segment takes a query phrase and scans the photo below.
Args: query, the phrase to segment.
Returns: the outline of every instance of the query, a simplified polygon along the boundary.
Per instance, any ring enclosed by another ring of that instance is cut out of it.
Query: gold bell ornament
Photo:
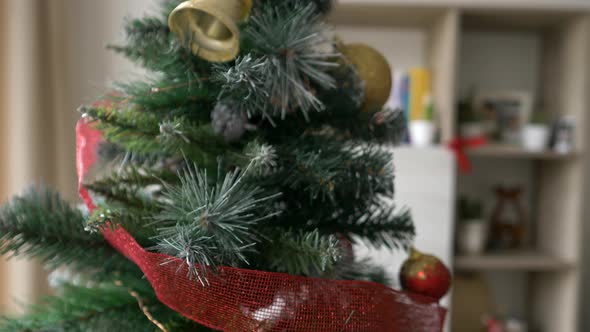
[[[240,45],[240,33],[237,25],[249,17],[252,6],[252,0],[190,0],[182,3],[175,8],[169,16],[168,23],[171,31],[175,33],[182,43],[191,49],[192,53],[210,62],[225,62],[233,60],[239,52]]]
[[[372,111],[380,111],[387,101],[391,92],[392,84],[392,73],[391,68],[386,58],[377,50],[365,44],[344,44],[341,42],[337,42],[337,47],[347,61],[354,65],[361,79],[365,84],[365,97],[363,111],[369,112]]]

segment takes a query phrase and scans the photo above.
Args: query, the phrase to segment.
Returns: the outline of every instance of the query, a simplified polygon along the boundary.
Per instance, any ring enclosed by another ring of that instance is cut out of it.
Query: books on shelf
[[[407,121],[420,120],[432,121],[434,112],[431,89],[431,71],[423,67],[416,67],[407,71],[403,70],[394,71],[393,76],[393,89],[389,103],[389,107],[402,109],[406,115]]]
[[[411,120],[432,120],[427,118],[426,105],[426,100],[430,94],[430,71],[424,68],[412,68],[409,73],[410,87],[409,91],[410,97],[409,112]]]
[[[433,122],[434,116],[434,107],[431,90],[431,73],[429,69],[422,67],[418,67],[405,71],[394,71],[393,76],[393,86],[387,106],[394,109],[402,109],[408,123],[408,135],[405,142],[415,146],[429,146],[435,141],[436,129]]]

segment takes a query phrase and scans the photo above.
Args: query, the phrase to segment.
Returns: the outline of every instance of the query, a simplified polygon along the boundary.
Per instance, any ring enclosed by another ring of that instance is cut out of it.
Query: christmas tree
[[[384,270],[365,259],[355,259],[351,244],[359,242],[378,248],[409,249],[415,233],[409,212],[392,205],[394,190],[392,155],[383,145],[397,143],[404,135],[404,118],[399,111],[383,108],[391,86],[391,73],[382,55],[366,45],[348,45],[332,35],[323,21],[332,4],[329,0],[203,0],[186,1],[163,0],[161,14],[126,22],[127,43],[108,47],[146,68],[151,73],[145,80],[121,83],[98,103],[81,107],[82,119],[77,130],[81,192],[89,208],[84,210],[68,203],[50,189],[34,189],[14,199],[0,210],[1,252],[40,259],[51,270],[56,295],[31,308],[27,316],[0,322],[1,331],[198,331],[223,329],[228,331],[305,330],[369,330],[378,323],[366,317],[391,298],[393,291],[372,283],[332,282],[336,280],[358,280],[389,284]],[[419,314],[433,305],[417,303],[412,309]],[[435,323],[422,321],[419,326],[440,326],[435,316]],[[317,321],[303,319],[306,313],[317,314]],[[87,170],[96,159],[93,178]]]

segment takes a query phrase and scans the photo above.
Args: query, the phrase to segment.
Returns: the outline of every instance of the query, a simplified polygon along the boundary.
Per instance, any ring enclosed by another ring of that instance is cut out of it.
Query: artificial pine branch
[[[139,188],[122,184],[117,184],[110,187],[106,186],[102,183],[95,183],[84,185],[87,189],[111,202],[125,205],[131,208],[142,209],[149,209],[153,206],[151,200],[142,193],[142,188]]]
[[[151,165],[162,164],[167,165],[178,164],[180,159],[166,159],[162,160],[162,156],[156,153],[152,154],[145,154],[141,155],[130,152],[126,150],[122,146],[105,141],[99,145],[96,152],[97,156],[101,162],[104,162],[105,167],[109,168],[122,169],[130,165]]]
[[[342,234],[356,240],[362,241],[370,246],[378,248],[382,247],[406,249],[412,244],[415,234],[415,230],[411,214],[406,210],[396,208],[390,201],[386,203],[381,199],[370,200],[351,204],[342,203],[337,209],[318,209],[309,210],[300,203],[292,201],[298,197],[293,197],[284,191],[283,198],[287,205],[278,221],[271,220],[268,224],[274,227],[285,229],[294,228],[306,230],[318,229],[323,234]]]
[[[176,118],[180,126],[174,129],[178,134],[170,135],[169,131],[163,130],[163,126],[167,123],[160,117],[131,108],[123,109],[115,109],[107,107],[94,107],[82,106],[79,110],[82,114],[94,120],[97,128],[101,130],[105,139],[111,143],[121,145],[131,152],[142,155],[158,154],[166,156],[180,156],[184,155],[191,160],[207,163],[215,162],[215,157],[231,150],[230,146],[225,143],[222,138],[213,132],[210,124],[196,124],[187,119]]]
[[[125,102],[133,105],[144,112],[156,113],[160,119],[167,117],[184,117],[189,119],[194,122],[200,123],[209,121],[209,111],[216,99],[214,95],[217,91],[214,86],[205,84],[207,77],[183,74],[177,77],[159,77],[145,82],[141,81],[128,83],[118,83],[116,86],[119,97],[113,97],[116,102],[120,103]]]
[[[174,54],[174,38],[169,29],[166,22],[158,18],[148,17],[149,18],[131,20],[127,22],[125,30],[127,37],[127,45],[122,46],[118,45],[109,45],[108,48],[127,57],[131,61],[137,62],[144,67],[156,71],[168,72],[175,67],[178,61],[176,57],[170,55]],[[167,59],[163,56],[167,54]]]
[[[378,145],[349,142],[342,153],[348,160],[344,162],[346,171],[339,179],[339,189],[337,192],[338,199],[345,200],[364,199],[378,195],[394,196],[394,173],[393,156],[391,152]]]
[[[265,262],[263,268],[275,271],[288,273],[293,275],[314,276],[322,275],[332,270],[336,264],[340,259],[342,254],[336,237],[332,235],[322,235],[316,230],[307,232],[290,230],[277,232],[276,230],[265,234],[263,237],[267,240],[261,244],[261,254]]]
[[[51,268],[67,265],[76,270],[90,270],[95,272],[97,277],[104,276],[116,271],[139,271],[134,265],[116,251],[104,240],[100,234],[90,234],[84,230],[84,216],[78,209],[73,208],[56,193],[46,189],[35,190],[31,189],[22,196],[14,198],[0,210],[0,254],[9,254],[13,256],[23,256],[39,259]]]
[[[263,111],[264,118],[273,118],[279,116],[284,119],[288,113],[298,109],[305,116],[311,111],[320,111],[324,109],[324,105],[313,93],[314,85],[330,88],[335,87],[335,80],[326,72],[331,68],[339,66],[332,60],[339,56],[335,53],[325,53],[320,50],[322,46],[329,45],[328,39],[324,35],[326,28],[317,12],[314,4],[308,4],[262,6],[252,17],[243,32],[246,46],[252,47],[249,51],[256,56],[265,57],[268,69],[261,74],[269,95],[270,112]],[[253,113],[257,110],[249,110]]]
[[[125,29],[127,40],[126,45],[110,45],[107,47],[148,69],[165,76],[181,78],[189,75],[192,79],[197,78],[202,74],[207,72],[209,68],[209,63],[195,56],[188,50],[182,47],[168,27],[167,20],[167,16],[178,2],[174,0],[167,0],[162,3],[163,14],[162,17],[149,17],[141,19],[134,19],[127,22]]]
[[[352,141],[344,143],[332,141],[328,138],[315,137],[297,140],[281,149],[279,161],[282,171],[267,179],[261,179],[262,183],[266,183],[270,186],[280,184],[284,191],[289,191],[291,199],[301,201],[308,200],[310,207],[321,206],[327,201],[331,202],[333,207],[352,204],[356,201],[364,201],[371,198],[376,194],[392,196],[394,191],[394,173],[391,152],[377,145],[360,143]]]
[[[318,88],[318,97],[326,103],[326,112],[339,114],[348,113],[348,116],[356,115],[362,107],[366,96],[366,84],[361,78],[355,66],[347,62],[341,60],[338,67],[334,68],[329,72],[334,78],[336,82],[336,88],[332,89]],[[326,121],[338,121],[340,118],[328,117],[324,117]],[[337,47],[337,41],[334,47]]]
[[[394,146],[402,143],[406,136],[407,130],[405,117],[402,111],[398,109],[385,108],[379,111],[373,113],[363,112],[357,107],[350,107],[341,106],[335,107],[335,103],[339,105],[337,101],[329,104],[328,108],[323,112],[309,113],[310,122],[303,129],[308,133],[315,133],[319,132],[335,141],[345,142],[350,141],[364,142],[370,144],[385,144]],[[268,140],[274,143],[278,142],[288,142],[288,140],[301,135],[302,129],[292,125],[293,122],[298,123],[304,119],[298,119],[298,114],[290,114],[288,120],[291,128],[279,128],[288,134],[288,136],[283,135],[276,137],[276,133],[267,127],[261,127]],[[339,102],[351,104],[347,97],[337,96]]]
[[[334,202],[335,201],[334,192],[337,183],[336,179],[343,170],[342,160],[341,155],[327,155],[321,150],[313,150],[309,151],[295,150],[294,153],[295,160],[287,174],[285,179],[285,183],[291,190],[307,192],[309,196],[309,201],[312,202],[320,197],[323,202],[327,197]]]
[[[256,58],[251,53],[243,57],[238,57],[232,65],[226,64],[218,64],[213,67],[212,81],[221,86],[221,91],[218,97],[218,101],[222,106],[230,107],[238,114],[245,114],[249,119],[260,114],[271,123],[275,123],[268,112],[270,107],[269,103],[270,99],[270,95],[268,91],[271,77],[276,74],[273,70],[270,60],[264,56]]]
[[[92,232],[99,232],[106,228],[113,231],[121,227],[130,233],[140,245],[148,247],[154,245],[152,239],[156,234],[156,230],[152,227],[148,227],[148,222],[150,215],[156,211],[155,207],[146,210],[140,208],[121,205],[114,205],[100,204],[94,211],[85,224],[85,230]]]
[[[30,308],[30,313],[21,318],[4,318],[0,323],[0,330],[5,331],[36,332],[61,331],[66,332],[104,331],[117,332],[140,331],[157,331],[156,326],[146,316],[138,305],[138,297],[148,312],[159,319],[171,319],[181,322],[181,318],[165,306],[157,301],[146,280],[140,279],[134,283],[137,288],[131,288],[127,285],[103,284],[91,287],[64,285],[61,291],[61,296],[47,297],[41,303]]]
[[[369,136],[365,138],[370,141],[371,140],[377,141],[383,143],[387,143],[391,145],[397,145],[403,142],[407,134],[407,120],[401,109],[392,109],[387,107],[382,110],[372,115],[368,128],[369,130]]]
[[[206,170],[199,169],[195,166],[180,173],[180,185],[164,185],[163,199],[160,205],[161,211],[153,216],[154,224],[160,234],[154,238],[159,244],[154,248],[162,252],[182,259],[187,263],[190,276],[195,277],[202,283],[206,284],[206,280],[198,268],[225,263],[234,266],[241,263],[247,263],[246,253],[252,250],[256,242],[256,235],[252,228],[259,222],[277,215],[268,205],[278,196],[265,194],[261,188],[247,183],[244,179],[245,171],[236,170],[223,175],[219,175],[215,183],[210,184]]]
[[[415,234],[415,229],[411,215],[408,210],[399,210],[390,199],[377,196],[374,200],[372,204],[362,209],[355,209],[352,211],[344,211],[339,215],[328,223],[319,223],[318,228],[324,230],[337,229],[351,238],[356,238],[362,241],[368,245],[376,248],[385,247],[392,249],[399,248],[407,249],[412,244]]]
[[[244,150],[243,157],[249,162],[249,171],[248,175],[251,177],[265,177],[276,172],[278,167],[278,155],[276,150],[273,146],[254,140],[247,145]]]
[[[335,267],[332,275],[335,279],[350,280],[361,280],[379,283],[384,285],[391,286],[392,280],[382,266],[377,265],[367,258],[357,260],[340,262]]]
[[[159,187],[163,182],[172,183],[178,180],[176,173],[164,168],[159,168],[129,163],[101,178],[90,183],[85,184],[85,187],[91,191],[112,202],[147,211],[155,209],[153,190],[148,187]]]
[[[145,136],[152,138],[159,136],[159,127],[160,119],[151,114],[144,114],[137,110],[123,105],[124,109],[109,107],[103,107],[81,106],[78,110],[83,116],[91,119],[100,121],[99,128],[105,130],[110,129],[112,137],[118,134],[128,133],[128,135]]]

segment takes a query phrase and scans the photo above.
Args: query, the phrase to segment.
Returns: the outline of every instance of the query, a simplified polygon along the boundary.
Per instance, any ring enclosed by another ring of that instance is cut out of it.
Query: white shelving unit
[[[464,177],[451,170],[445,175],[457,182],[458,192],[487,191],[492,183],[506,178],[521,179],[528,190],[527,199],[531,211],[530,245],[526,250],[470,257],[456,256],[453,263],[456,273],[519,274],[525,282],[515,283],[527,289],[520,292],[509,289],[504,292],[520,298],[514,301],[522,304],[531,331],[578,331],[581,264],[581,239],[585,209],[583,199],[587,181],[585,173],[588,168],[586,138],[590,89],[590,2],[583,0],[498,0],[340,0],[330,19],[344,40],[367,43],[384,53],[394,68],[406,68],[414,66],[428,66],[433,74],[433,92],[443,144],[456,136],[456,105],[460,94],[474,81],[483,88],[530,89],[552,114],[567,114],[576,120],[576,152],[564,155],[551,152],[531,153],[516,147],[493,145],[467,151],[474,164],[475,173]],[[482,63],[481,69],[466,67],[474,63]],[[504,64],[507,69],[505,73],[494,69]]]
[[[572,161],[577,158],[581,158],[582,154],[577,152],[569,153],[559,153],[551,151],[533,152],[524,150],[518,147],[496,144],[490,144],[485,146],[473,149],[467,151],[468,155],[474,158],[481,158],[486,157],[490,158],[517,159],[545,161]]]
[[[455,269],[459,271],[498,271],[502,270],[511,271],[523,271],[548,272],[555,271],[557,272],[575,267],[575,263],[571,263],[565,260],[550,255],[532,251],[514,251],[516,252],[499,253],[495,253],[478,256],[463,256],[459,255],[455,257],[454,264]]]

